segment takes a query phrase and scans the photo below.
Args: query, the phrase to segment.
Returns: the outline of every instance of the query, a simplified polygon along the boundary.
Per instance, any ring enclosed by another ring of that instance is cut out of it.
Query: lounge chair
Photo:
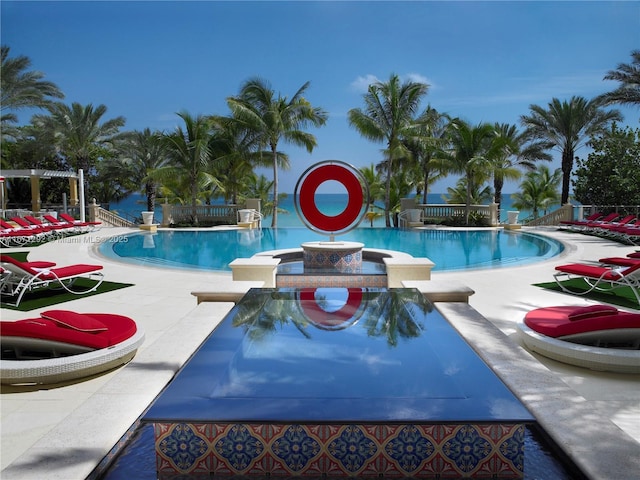
[[[49,232],[45,232],[40,229],[32,228],[26,228],[14,225],[0,218],[0,226],[6,239],[13,237],[14,244],[23,245],[33,242],[43,242],[49,234]]]
[[[54,225],[59,225],[72,231],[75,233],[78,233],[82,232],[81,226],[76,225],[71,222],[60,220],[49,214],[45,214],[43,217],[49,224]]]
[[[57,233],[55,229],[51,227],[41,226],[35,225],[20,217],[12,217],[11,220],[23,229],[27,231],[30,230],[36,232],[42,233],[46,237],[50,237],[57,236]]]
[[[43,228],[50,229],[57,232],[61,235],[65,235],[77,232],[73,225],[68,225],[60,223],[53,223],[49,222],[45,223],[33,216],[29,215],[25,215],[24,219],[29,222],[34,226]]]
[[[590,305],[588,306],[560,306],[539,308],[531,311],[517,324],[520,337],[527,348],[550,358],[570,364],[599,370],[626,373],[640,373],[640,313],[631,313],[620,311],[614,307],[606,305]]]
[[[100,271],[103,267],[99,265],[78,264],[61,267],[35,267],[33,262],[21,262],[7,255],[0,255],[0,266],[11,274],[2,280],[2,296],[16,297],[14,303],[5,302],[9,305],[15,306],[19,305],[25,293],[39,289],[59,286],[70,293],[80,295],[95,291],[103,281],[103,275]],[[80,278],[93,280],[97,283],[88,289],[76,290],[72,288],[74,282]]]
[[[602,225],[610,224],[620,218],[620,214],[613,212],[606,216],[598,219],[594,221],[590,221],[586,223],[579,226],[578,230],[584,233],[591,231]]]
[[[636,224],[632,226],[628,226],[625,228],[621,228],[616,239],[622,242],[633,245],[640,245],[640,223],[636,222]]]
[[[591,227],[588,227],[589,233],[600,236],[604,236],[608,237],[614,235],[617,229],[628,226],[637,220],[636,215],[628,215],[616,221],[597,224]]]
[[[99,225],[101,225],[101,222],[95,221],[96,222],[86,221],[81,221],[76,219],[70,215],[62,212],[58,214],[60,218],[76,226],[81,228],[85,231],[89,231],[95,229]]]
[[[559,221],[560,225],[571,227],[577,227],[602,218],[604,215],[600,212],[596,212],[580,220],[571,220]]]
[[[607,257],[599,259],[599,263],[603,265],[603,266],[610,265],[629,267],[640,263],[640,258],[622,257]]]
[[[131,360],[144,339],[144,333],[131,318],[119,315],[98,313],[80,313],[64,310],[51,310],[42,313],[40,317],[26,320],[0,322],[0,342],[2,346],[2,360],[0,360],[0,375],[3,384],[59,383],[97,374],[124,364]]]
[[[640,306],[640,262],[636,264],[628,267],[612,267],[583,264],[570,264],[558,266],[555,269],[559,272],[553,275],[557,283],[563,291],[577,295],[584,295],[594,291],[609,292],[622,287],[630,287],[635,296],[638,303]],[[568,288],[562,283],[562,279],[571,279],[573,278],[582,278],[588,286],[587,290],[583,291],[575,291]]]
[[[0,231],[0,246],[7,247],[22,246],[31,242],[32,238],[31,233],[25,233],[21,232],[16,229],[12,228],[2,228]]]

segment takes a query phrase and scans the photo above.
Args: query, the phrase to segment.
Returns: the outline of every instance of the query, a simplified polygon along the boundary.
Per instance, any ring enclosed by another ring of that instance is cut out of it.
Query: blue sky
[[[292,169],[281,174],[281,191],[292,192],[299,175],[314,162],[335,158],[360,166],[380,162],[382,146],[363,139],[347,122],[347,110],[363,106],[362,95],[370,81],[387,80],[392,73],[431,84],[423,104],[476,124],[483,121],[519,124],[520,115],[529,113],[530,104],[546,105],[553,97],[565,100],[576,94],[588,99],[618,86],[602,77],[620,63],[630,63],[632,50],[640,48],[640,2],[279,2],[209,1],[185,2],[1,1],[1,43],[11,48],[10,56],[25,55],[32,60],[32,69],[41,71],[66,94],[65,102],[108,106],[106,117],[125,116],[127,130],[146,128],[171,131],[179,122],[175,112],[186,110],[193,114],[228,114],[226,98],[237,94],[242,83],[253,75],[267,79],[275,90],[289,97],[308,80],[312,83],[305,97],[329,113],[328,125],[313,131],[319,144],[312,154],[285,144],[279,147],[290,155]],[[640,116],[638,108],[621,108],[626,124],[637,127]],[[450,177],[433,186],[432,193],[445,192],[458,178]],[[23,114],[20,122],[28,122],[29,115]],[[515,191],[516,183],[504,191]],[[577,153],[584,158],[586,148]]]

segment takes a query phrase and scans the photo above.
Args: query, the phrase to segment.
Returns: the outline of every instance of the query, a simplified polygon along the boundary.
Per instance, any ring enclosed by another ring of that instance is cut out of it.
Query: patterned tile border
[[[459,425],[310,425],[288,424],[222,424],[160,423],[155,425],[156,466],[160,479],[176,478],[176,475],[231,477],[295,477],[420,478],[452,479],[457,478],[522,478],[524,469],[524,424]]]
[[[305,270],[310,269],[331,269],[337,272],[355,274],[360,273],[362,269],[362,248],[354,249],[332,250],[303,249],[303,262]]]
[[[276,277],[276,287],[299,288],[340,287],[345,288],[359,287],[368,288],[383,288],[387,287],[387,275],[312,275],[314,274],[294,275],[278,274]]]

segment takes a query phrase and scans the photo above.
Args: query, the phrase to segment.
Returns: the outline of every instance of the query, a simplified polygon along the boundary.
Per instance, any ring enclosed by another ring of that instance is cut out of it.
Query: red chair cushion
[[[75,312],[63,310],[52,310],[41,313],[41,317],[55,322],[61,326],[84,332],[94,333],[108,330],[107,326],[103,323],[89,316],[90,315],[79,314]]]
[[[14,321],[8,321],[0,322],[0,335],[42,339],[82,346],[95,349],[100,349],[115,345],[133,336],[137,331],[137,325],[131,318],[113,314],[89,313],[80,313],[53,310],[42,313],[42,318]]]
[[[640,328],[640,314],[620,312],[613,314],[609,311],[601,315],[583,317],[577,321],[568,319],[569,315],[577,313],[584,307],[566,306],[542,308],[530,311],[525,317],[524,321],[527,326],[538,333],[554,338],[601,330],[628,328]]]
[[[576,308],[568,313],[568,319],[571,321],[576,321],[594,317],[610,315],[616,315],[618,312],[617,308],[607,305],[591,305],[593,306],[580,307]]]

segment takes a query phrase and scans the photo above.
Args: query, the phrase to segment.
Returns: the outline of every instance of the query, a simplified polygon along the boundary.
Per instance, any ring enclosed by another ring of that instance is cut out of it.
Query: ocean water
[[[110,204],[109,209],[117,212],[126,218],[139,218],[141,210],[146,210],[146,199],[140,194],[133,194],[122,201]],[[319,210],[326,215],[333,216],[343,211],[347,204],[347,194],[342,193],[336,194],[316,193],[316,200]],[[297,214],[294,203],[294,195],[290,192],[285,199],[280,202],[280,208],[287,213],[278,213],[278,227],[304,227],[304,224]],[[507,212],[512,209],[512,200],[510,194],[503,194],[503,201],[500,216],[500,222],[507,222]],[[428,194],[428,204],[442,204],[447,202],[443,199],[444,194],[438,193]],[[384,215],[382,215],[373,222],[373,227],[385,227]],[[521,211],[519,217],[520,222],[529,216],[531,212]],[[263,226],[267,227],[271,225],[271,217],[266,217],[263,222]],[[359,226],[363,227],[370,227],[370,222],[365,219]],[[384,211],[382,202],[375,202],[380,208],[380,214]],[[156,209],[160,211],[160,205],[156,204]],[[224,203],[222,201],[213,203]]]

